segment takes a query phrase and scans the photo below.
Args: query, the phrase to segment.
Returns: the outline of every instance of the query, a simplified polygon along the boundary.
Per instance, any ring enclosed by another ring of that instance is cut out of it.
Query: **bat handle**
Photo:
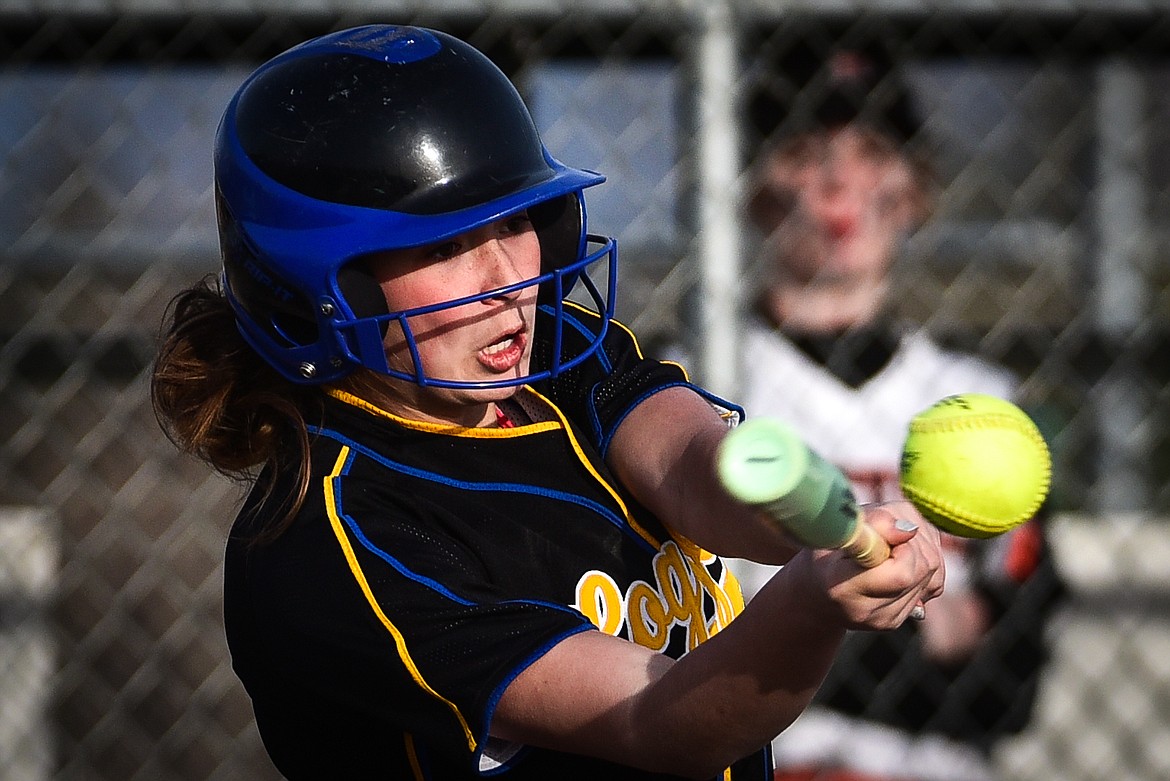
[[[890,549],[888,543],[867,523],[859,516],[852,536],[842,545],[842,549],[864,567],[869,568],[875,567],[885,561],[890,556]]]

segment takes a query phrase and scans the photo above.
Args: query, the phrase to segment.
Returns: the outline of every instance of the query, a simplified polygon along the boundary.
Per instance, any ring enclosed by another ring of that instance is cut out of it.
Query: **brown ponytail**
[[[265,502],[279,500],[278,521],[256,535],[258,543],[276,538],[288,526],[305,499],[309,477],[309,436],[305,420],[320,416],[323,395],[318,387],[293,384],[278,374],[245,342],[236,327],[234,314],[217,282],[211,277],[177,295],[169,304],[151,381],[151,398],[156,417],[169,439],[182,451],[194,455],[232,479],[248,482],[263,478],[267,481]],[[271,496],[276,476],[291,467],[296,468],[295,490],[287,497]]]

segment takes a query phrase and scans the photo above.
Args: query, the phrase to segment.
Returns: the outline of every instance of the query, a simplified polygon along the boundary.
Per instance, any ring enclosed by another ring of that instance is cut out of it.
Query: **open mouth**
[[[488,369],[495,372],[502,372],[510,370],[520,363],[524,355],[527,342],[525,329],[520,327],[480,350],[478,354],[479,362]]]

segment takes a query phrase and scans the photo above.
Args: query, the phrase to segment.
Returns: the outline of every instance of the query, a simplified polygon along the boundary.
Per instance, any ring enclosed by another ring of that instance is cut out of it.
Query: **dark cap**
[[[751,80],[747,110],[753,127],[762,142],[789,135],[855,122],[865,123],[902,143],[912,142],[919,133],[922,124],[889,50],[880,40],[854,45],[817,43],[801,40],[760,64]]]

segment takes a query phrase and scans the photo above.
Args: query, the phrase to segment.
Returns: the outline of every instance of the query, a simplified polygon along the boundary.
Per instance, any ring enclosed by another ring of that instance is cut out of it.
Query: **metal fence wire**
[[[909,240],[897,299],[905,312],[943,340],[1015,368],[1052,444],[1056,466],[1054,544],[1071,596],[1046,633],[1052,651],[1029,727],[995,749],[1003,779],[1170,779],[1170,633],[1168,603],[1170,343],[1170,235],[1170,8],[1162,3],[952,3],[552,2],[344,3],[186,2],[0,2],[0,539],[0,779],[260,779],[277,777],[260,745],[247,699],[231,671],[220,618],[221,552],[242,490],[173,450],[147,405],[148,374],[162,313],[170,295],[218,266],[209,159],[218,116],[245,74],[268,57],[314,34],[369,21],[409,22],[449,30],[488,52],[525,91],[549,148],[573,165],[601,169],[610,179],[590,200],[591,224],[618,237],[623,249],[621,312],[650,345],[680,339],[694,351],[698,378],[735,390],[721,357],[734,353],[735,281],[736,194],[742,192],[742,158],[725,156],[757,141],[738,104],[758,63],[797,42],[827,49],[834,41],[880,36],[899,54],[939,156],[940,199],[935,216]]]

